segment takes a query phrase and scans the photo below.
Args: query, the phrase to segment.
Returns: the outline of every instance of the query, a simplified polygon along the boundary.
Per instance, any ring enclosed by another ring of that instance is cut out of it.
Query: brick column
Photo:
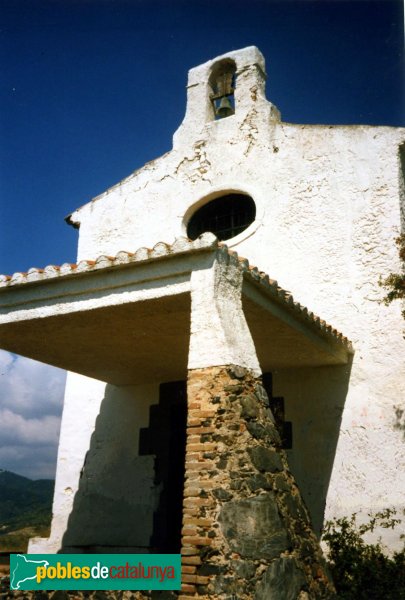
[[[334,598],[334,591],[326,573],[321,550],[311,527],[308,514],[287,463],[268,403],[268,399],[259,379],[250,370],[240,367],[218,367],[189,370],[188,380],[188,417],[182,540],[182,591],[178,600],[209,598],[217,600],[270,600],[297,599],[301,600]]]

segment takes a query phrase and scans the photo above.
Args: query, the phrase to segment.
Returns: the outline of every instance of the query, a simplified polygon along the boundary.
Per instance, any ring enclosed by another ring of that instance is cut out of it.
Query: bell
[[[223,97],[222,99],[221,97],[220,103],[217,109],[216,110],[216,115],[218,118],[222,118],[227,117],[234,114],[234,110],[230,101],[227,97]]]

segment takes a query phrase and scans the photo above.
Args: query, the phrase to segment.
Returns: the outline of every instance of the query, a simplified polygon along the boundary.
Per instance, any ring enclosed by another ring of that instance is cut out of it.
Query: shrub
[[[391,556],[387,556],[383,551],[380,541],[373,544],[364,542],[363,535],[368,532],[372,532],[377,526],[385,528],[394,528],[401,520],[394,518],[395,511],[388,509],[374,515],[369,515],[370,521],[363,525],[357,525],[355,513],[350,519],[346,517],[327,522],[324,529],[323,538],[328,547],[328,561],[339,599],[344,600],[405,600],[405,547]]]
[[[388,305],[395,300],[405,298],[405,272],[399,273],[391,273],[384,279],[380,278],[379,285],[386,289],[387,293],[383,300],[384,304]],[[405,234],[401,234],[394,240],[397,246],[400,259],[404,264],[405,260]],[[403,317],[405,318],[405,308],[402,312]]]

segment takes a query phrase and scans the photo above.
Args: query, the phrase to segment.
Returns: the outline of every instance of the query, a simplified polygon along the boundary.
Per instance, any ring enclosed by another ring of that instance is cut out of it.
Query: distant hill
[[[27,527],[46,527],[50,524],[54,484],[54,480],[37,480],[35,481],[6,470],[0,470],[0,533],[3,534],[19,529]]]

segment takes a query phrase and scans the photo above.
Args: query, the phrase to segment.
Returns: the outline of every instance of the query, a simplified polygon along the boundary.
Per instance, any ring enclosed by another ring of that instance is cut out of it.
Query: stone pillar
[[[188,412],[182,540],[182,591],[178,600],[201,598],[220,600],[301,600],[334,598],[334,589],[326,573],[322,554],[297,486],[290,472],[260,378],[260,371],[253,343],[242,309],[242,273],[236,258],[228,259],[219,251],[213,264],[193,274],[191,332],[188,381]]]
[[[325,569],[324,560],[316,537],[312,530],[308,513],[288,466],[268,403],[267,395],[258,378],[248,370],[237,366],[228,366],[190,370],[188,380],[188,418],[182,541],[182,591],[181,600],[193,597],[227,600],[247,600],[322,599],[334,597],[334,591]]]

